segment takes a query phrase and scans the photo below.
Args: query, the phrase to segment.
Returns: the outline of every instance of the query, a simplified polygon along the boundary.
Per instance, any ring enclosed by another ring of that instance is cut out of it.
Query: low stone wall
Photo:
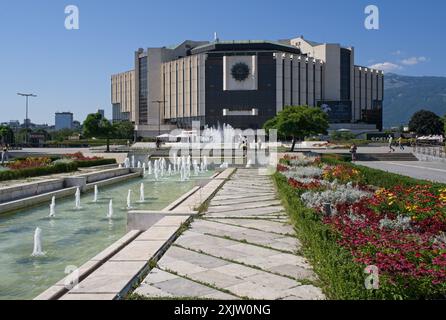
[[[85,177],[86,179],[86,183],[88,184],[103,180],[104,180],[128,174],[131,170],[124,168],[118,168],[116,169],[110,169],[97,172],[88,173],[79,175],[76,177]]]
[[[39,182],[27,183],[1,189],[0,190],[0,204],[16,200],[35,196],[41,194],[47,193],[53,191],[62,189],[64,187],[64,183],[63,179],[53,179],[44,181]]]
[[[23,208],[29,207],[45,202],[49,202],[54,195],[57,198],[68,197],[66,196],[74,195],[76,191],[76,186],[71,188],[67,188],[42,194],[13,201],[7,202],[0,204],[0,214],[6,212],[14,211]]]
[[[109,185],[126,180],[142,176],[142,169],[134,169],[116,168],[112,169],[87,173],[75,176],[71,176],[43,181],[22,184],[6,188],[0,189],[0,214],[5,212],[12,211],[38,204],[51,200],[52,196],[59,198],[74,194],[77,187],[79,187],[83,193],[93,189],[94,185],[103,186]]]

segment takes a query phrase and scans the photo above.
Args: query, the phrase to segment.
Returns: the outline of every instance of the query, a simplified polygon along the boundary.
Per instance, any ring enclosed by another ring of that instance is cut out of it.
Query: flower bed
[[[276,181],[289,209],[297,221],[296,226],[300,235],[309,247],[309,255],[312,259],[320,276],[327,284],[327,292],[334,298],[362,299],[367,298],[395,299],[446,298],[446,188],[434,184],[418,183],[404,183],[385,188],[377,188],[365,185],[366,177],[361,168],[349,164],[335,163],[328,165],[313,161],[311,165],[295,166],[287,159],[287,169],[276,175]],[[379,269],[380,290],[365,290],[363,268],[372,265]],[[314,175],[309,179],[299,177],[307,175],[311,167],[324,171],[321,176]],[[334,267],[350,269],[350,275],[338,273]],[[308,234],[310,228],[314,234]]]
[[[66,155],[63,159],[52,157],[54,158],[46,157],[31,157],[18,159],[8,164],[8,170],[0,170],[0,181],[13,180],[53,174],[71,172],[76,171],[81,168],[113,164],[117,163],[115,159],[106,159],[98,157],[84,157],[81,152],[70,155]]]
[[[22,160],[17,160],[10,163],[6,166],[11,170],[15,170],[26,169],[42,167],[51,164],[51,159],[47,157],[29,157]]]
[[[82,152],[76,152],[78,153],[69,154],[65,154],[64,157],[67,158],[77,161],[85,161],[100,160],[104,159],[103,157],[99,157],[93,156],[95,157],[88,157],[84,156]]]

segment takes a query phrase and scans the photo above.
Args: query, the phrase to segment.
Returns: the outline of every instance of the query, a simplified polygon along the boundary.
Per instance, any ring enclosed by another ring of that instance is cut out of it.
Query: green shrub
[[[67,164],[69,163],[58,163],[58,164],[41,167],[16,170],[12,170],[0,172],[0,181],[12,180],[17,179],[21,179],[39,176],[46,175],[76,171],[77,169],[77,164],[75,163]]]
[[[100,159],[96,160],[91,160],[75,161],[75,162],[79,168],[91,167],[98,166],[114,164],[116,164],[116,159]]]

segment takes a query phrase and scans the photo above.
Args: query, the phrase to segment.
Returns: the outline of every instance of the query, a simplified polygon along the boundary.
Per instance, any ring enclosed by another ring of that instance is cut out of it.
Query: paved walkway
[[[441,162],[428,162],[420,161],[416,162],[394,161],[391,162],[384,161],[380,162],[357,162],[357,164],[369,167],[403,175],[415,178],[420,179],[443,183],[446,183],[446,164]]]
[[[135,292],[150,297],[191,297],[217,299],[238,299],[242,298],[257,299],[325,299],[324,295],[317,286],[317,278],[307,260],[299,253],[301,246],[277,197],[270,177],[259,175],[257,170],[239,169],[215,196],[211,202],[205,215],[193,222],[190,229],[181,235],[159,261]]]

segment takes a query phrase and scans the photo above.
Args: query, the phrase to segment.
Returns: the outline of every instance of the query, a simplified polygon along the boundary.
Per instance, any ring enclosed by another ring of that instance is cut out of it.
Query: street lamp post
[[[25,144],[29,143],[28,142],[28,125],[29,121],[28,116],[28,98],[31,97],[37,97],[37,95],[33,94],[16,93],[18,94],[16,95],[23,96],[26,98],[26,110],[25,127],[26,132],[25,135]]]
[[[167,101],[160,100],[151,101],[154,103],[158,103],[159,115],[158,131],[158,135],[161,135],[161,103],[165,104],[164,103]],[[164,112],[164,107],[163,109],[163,114]]]

